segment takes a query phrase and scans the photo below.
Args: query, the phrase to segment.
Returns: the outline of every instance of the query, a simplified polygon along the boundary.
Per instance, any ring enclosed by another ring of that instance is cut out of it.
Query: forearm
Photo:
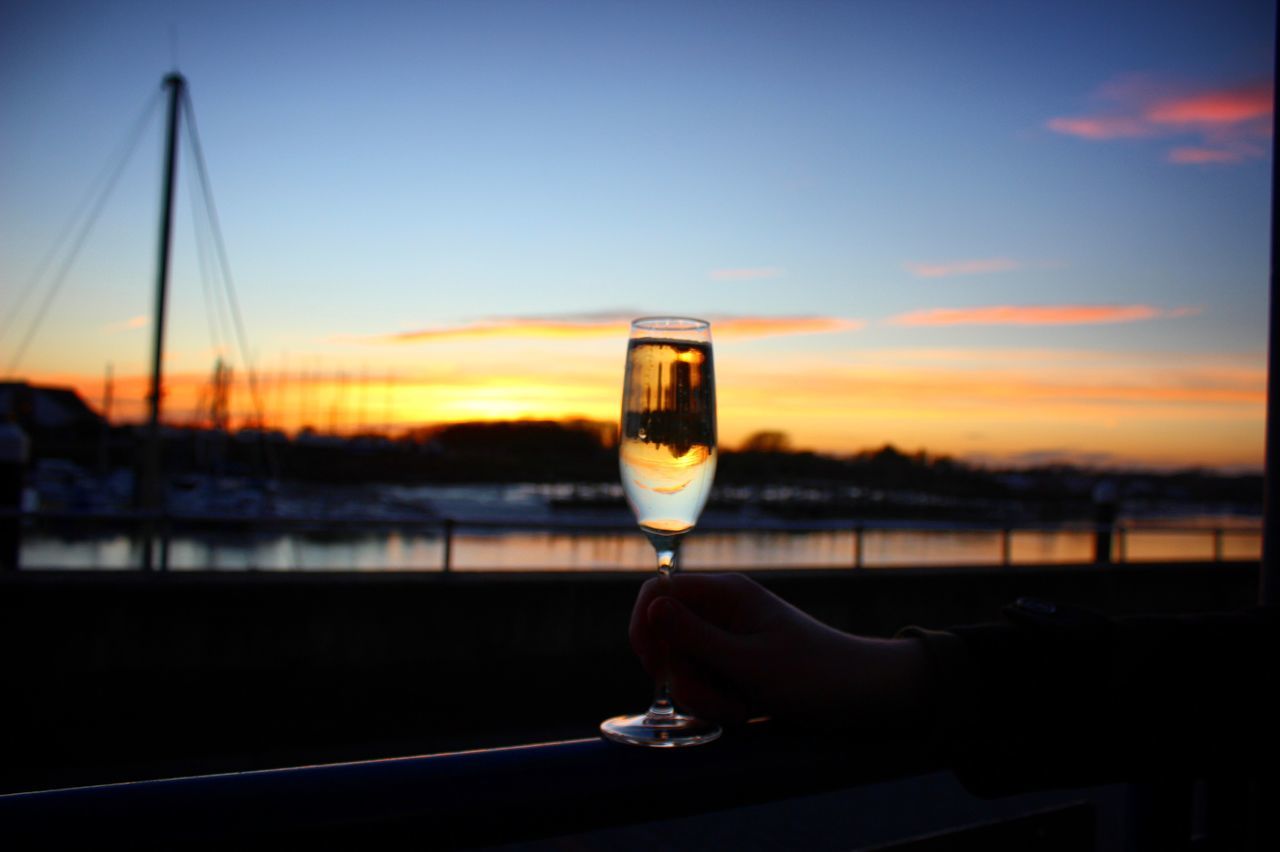
[[[854,637],[857,646],[852,652],[855,658],[851,679],[858,682],[846,695],[845,719],[856,719],[877,736],[884,735],[907,738],[918,736],[933,724],[934,697],[937,693],[936,671],[929,658],[925,642],[919,638],[871,639]]]
[[[958,628],[942,633],[907,631],[921,637],[934,671],[936,710],[932,730],[946,757],[971,787],[991,792],[1038,787],[1095,784],[1112,780],[1199,774],[1258,761],[1275,748],[1275,733],[1247,720],[1274,716],[1277,690],[1277,623],[1274,615],[1261,610],[1220,615],[1108,618],[1085,611],[1027,602],[1007,609],[1005,623]]]
[[[934,670],[927,656],[925,643],[915,638],[876,639],[844,633],[800,615],[793,629],[781,633],[779,642],[760,642],[759,663],[741,683],[751,706],[782,721],[792,721],[824,729],[877,737],[914,738],[931,723]]]

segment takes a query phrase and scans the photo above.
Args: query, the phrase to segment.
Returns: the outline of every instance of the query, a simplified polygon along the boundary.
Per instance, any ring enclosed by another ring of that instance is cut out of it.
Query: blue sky
[[[1247,111],[1270,91],[1274,25],[1270,3],[586,3],[2,3],[0,11],[0,311],[6,311],[176,58],[190,89],[255,361],[280,377],[280,420],[305,414],[284,388],[289,372],[395,377],[397,424],[467,416],[613,416],[618,336],[531,332],[539,320],[615,325],[618,316],[658,312],[779,321],[779,333],[729,333],[717,339],[725,439],[769,427],[788,429],[804,445],[843,450],[890,440],[983,459],[1057,450],[1065,457],[1246,466],[1260,462],[1270,163],[1267,115]],[[156,121],[16,372],[90,387],[109,360],[121,377],[144,371],[158,191],[160,121]],[[170,342],[173,373],[202,377],[213,362],[189,212],[180,207]],[[0,343],[5,366],[28,320],[17,313]],[[317,409],[344,405],[331,388],[306,403]],[[399,337],[483,327],[481,337]],[[823,319],[801,335],[781,320]]]

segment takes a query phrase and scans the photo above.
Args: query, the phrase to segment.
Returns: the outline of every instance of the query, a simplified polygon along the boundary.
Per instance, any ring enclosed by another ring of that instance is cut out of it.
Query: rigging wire
[[[209,334],[210,345],[216,357],[213,386],[201,392],[192,415],[194,423],[199,424],[206,415],[217,424],[213,412],[216,407],[218,396],[216,384],[219,380],[226,348],[221,319],[221,302],[218,298],[212,282],[214,272],[208,246],[207,226],[200,215],[201,205],[194,203],[198,193],[192,171],[187,171],[191,202],[190,206],[203,299],[205,307],[204,314]]]
[[[189,93],[183,89],[183,105],[186,115],[200,183],[202,188],[201,194],[207,209],[207,216],[221,273],[221,279],[232,317],[235,335],[247,375],[250,394],[258,428],[263,428],[265,424],[264,412],[258,386],[257,374],[250,358],[242,319],[232,280],[224,242],[210,187],[210,183],[196,124],[194,112]]]
[[[203,198],[202,187],[192,172],[188,171],[189,190],[193,201],[190,207],[196,241],[196,250],[205,307],[205,315],[211,346],[220,357],[228,347],[230,319],[226,317],[226,309],[222,300],[218,299],[218,293],[213,282],[216,273],[208,236],[207,207],[194,202],[197,197]],[[194,162],[195,152],[187,135],[188,148]],[[205,217],[200,216],[201,212],[206,212]]]
[[[204,219],[212,239],[216,264],[211,261],[209,266],[218,268],[228,311],[231,315],[231,322],[225,323],[233,328],[247,378],[257,431],[258,445],[266,476],[274,480],[279,474],[279,463],[273,448],[265,437],[266,422],[257,373],[249,354],[248,342],[236,297],[226,250],[218,218],[189,90],[185,87],[182,92],[182,109],[187,119],[189,142],[195,164],[200,196],[204,209]],[[214,301],[221,307],[223,303],[215,297]],[[196,207],[194,196],[191,203]]]
[[[50,288],[28,328],[22,343],[9,365],[7,372],[12,375],[59,289],[122,173],[136,151],[140,140],[162,101],[162,92],[157,92],[147,102],[124,142],[108,159],[104,167],[91,183],[89,189],[21,292],[15,304],[0,323],[0,339],[4,338],[11,324],[19,314],[30,296],[35,292],[74,231],[78,222],[84,221],[72,244],[71,252],[64,260]]]

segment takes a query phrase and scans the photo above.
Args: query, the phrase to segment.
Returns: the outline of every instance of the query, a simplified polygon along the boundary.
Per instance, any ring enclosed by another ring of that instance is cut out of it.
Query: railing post
[[[452,564],[453,533],[455,524],[454,518],[445,518],[442,526],[443,536],[443,549],[442,572],[447,574],[451,572]]]
[[[1123,564],[1127,562],[1127,548],[1128,530],[1126,526],[1121,524],[1116,526],[1115,531],[1116,531],[1118,551],[1118,561]]]
[[[854,562],[854,569],[860,569],[864,568],[864,533],[865,529],[863,525],[858,524],[853,528]]]
[[[1095,525],[1094,540],[1094,563],[1099,564],[1106,564],[1112,562],[1112,539],[1115,528],[1111,522],[1102,522]]]
[[[171,521],[167,513],[163,513],[161,517],[159,528],[160,540],[159,564],[158,571],[165,572],[169,570],[169,557],[171,537]]]
[[[1214,555],[1214,562],[1222,562],[1224,558],[1224,530],[1220,527],[1213,529]]]
[[[10,414],[0,421],[0,511],[7,513],[0,520],[0,571],[15,571],[19,569],[22,520],[22,499],[27,468],[30,458],[30,440]]]
[[[1001,565],[1008,568],[1012,562],[1011,555],[1012,529],[1008,527],[1002,528],[1001,543]]]

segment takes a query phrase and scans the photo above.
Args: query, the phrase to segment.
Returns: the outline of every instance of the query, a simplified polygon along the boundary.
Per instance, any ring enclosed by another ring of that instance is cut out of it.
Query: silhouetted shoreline
[[[740,448],[721,448],[710,510],[723,512],[752,511],[782,520],[861,519],[937,520],[995,523],[1095,522],[1110,509],[1098,502],[1119,505],[1130,515],[1188,514],[1258,516],[1262,507],[1262,473],[1225,473],[1202,469],[1162,471],[1051,464],[1020,468],[977,465],[925,451],[907,452],[890,445],[845,456],[792,449],[784,432],[770,431],[751,436]],[[394,438],[383,434],[333,435],[307,431],[291,436],[279,431],[244,429],[234,432],[192,427],[168,427],[163,430],[163,469],[173,489],[196,480],[235,480],[254,488],[290,482],[295,490],[356,491],[367,486],[524,483],[568,485],[571,491],[552,500],[553,507],[570,510],[622,508],[618,479],[616,424],[585,420],[555,421],[522,420],[449,424],[415,429]],[[141,427],[108,424],[72,391],[7,382],[2,389],[32,443],[33,468],[62,466],[67,477],[99,481],[129,476],[141,455]],[[40,418],[52,400],[64,410],[59,419]]]

